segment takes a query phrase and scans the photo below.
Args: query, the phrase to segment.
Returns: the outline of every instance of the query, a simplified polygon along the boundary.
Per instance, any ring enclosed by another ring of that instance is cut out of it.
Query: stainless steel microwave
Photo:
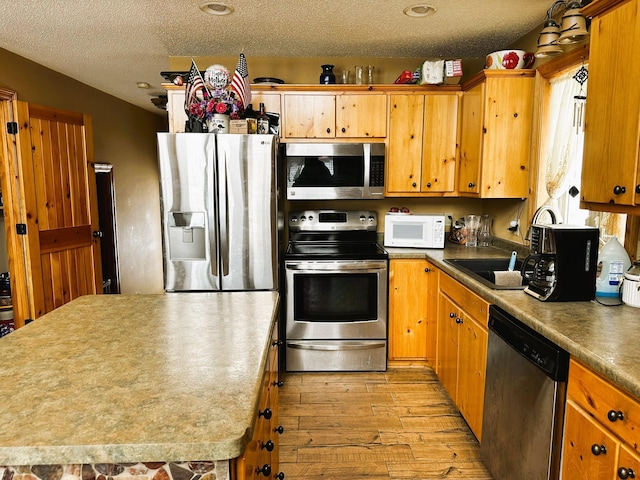
[[[381,143],[287,143],[286,148],[286,192],[288,200],[324,200],[347,199],[379,199],[384,197],[385,145]]]

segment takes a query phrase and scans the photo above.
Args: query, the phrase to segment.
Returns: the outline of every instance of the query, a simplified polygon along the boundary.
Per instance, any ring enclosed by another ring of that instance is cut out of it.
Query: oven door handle
[[[285,269],[289,270],[304,271],[361,271],[374,272],[383,270],[387,267],[385,263],[377,262],[370,262],[366,261],[355,261],[351,263],[311,263],[307,262],[291,263],[285,263]]]
[[[380,348],[386,346],[386,342],[384,341],[375,342],[371,341],[364,342],[350,341],[318,342],[308,341],[298,342],[289,340],[286,342],[287,347],[304,350],[334,351],[349,350],[359,350]]]

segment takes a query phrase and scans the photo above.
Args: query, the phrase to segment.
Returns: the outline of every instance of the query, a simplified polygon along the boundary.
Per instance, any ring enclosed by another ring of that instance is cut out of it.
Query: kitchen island
[[[230,460],[241,456],[252,438],[279,301],[278,292],[234,292],[230,293],[178,293],[158,295],[107,295],[83,296],[51,312],[0,340],[0,400],[2,407],[0,414],[0,464],[19,473],[31,473],[42,479],[77,478],[123,475],[148,479],[190,478],[195,474],[210,474],[211,478],[224,479],[229,477]]]

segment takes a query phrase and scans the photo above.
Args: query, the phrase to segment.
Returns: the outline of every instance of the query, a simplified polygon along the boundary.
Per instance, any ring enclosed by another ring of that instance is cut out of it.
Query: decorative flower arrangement
[[[214,90],[210,93],[203,89],[203,100],[192,103],[189,107],[189,113],[192,117],[203,121],[210,120],[214,114],[219,114],[230,115],[230,119],[240,119],[242,112],[242,103],[235,98],[235,93],[227,88]]]

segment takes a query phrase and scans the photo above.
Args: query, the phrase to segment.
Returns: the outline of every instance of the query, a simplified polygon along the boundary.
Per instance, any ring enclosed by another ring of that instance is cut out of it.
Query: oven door
[[[287,260],[285,264],[286,298],[286,340],[322,340],[337,339],[342,340],[387,339],[387,303],[388,273],[387,260],[353,260],[333,261]]]

